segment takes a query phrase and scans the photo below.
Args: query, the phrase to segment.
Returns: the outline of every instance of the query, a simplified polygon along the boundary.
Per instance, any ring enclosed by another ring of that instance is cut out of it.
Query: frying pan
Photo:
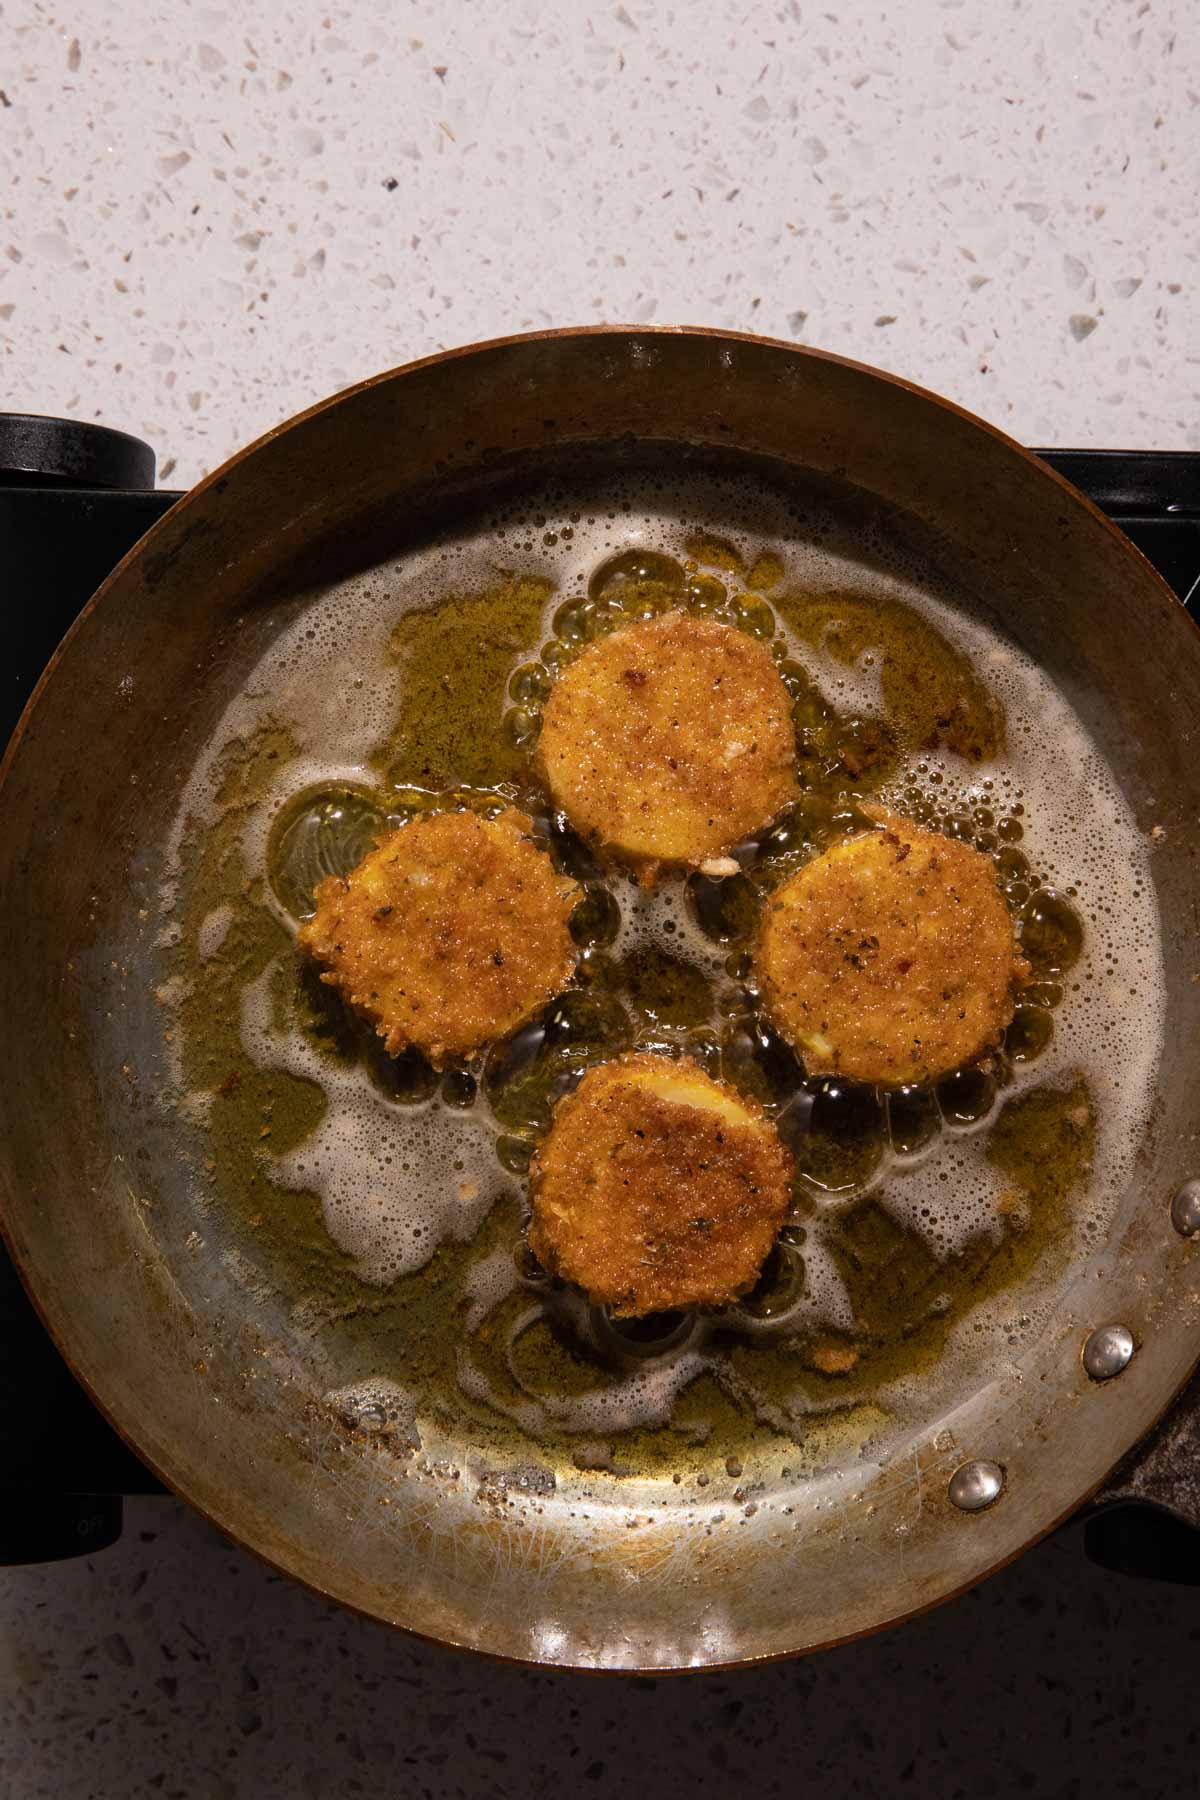
[[[752,1661],[845,1640],[926,1608],[980,1580],[1073,1511],[1165,1410],[1198,1356],[1197,1212],[1186,1184],[1200,1174],[1192,1069],[1200,1010],[1195,861],[1200,840],[1200,641],[1180,605],[1117,530],[1046,467],[990,427],[928,393],[854,363],[780,343],[707,331],[600,328],[513,338],[435,357],[357,386],[267,436],[187,494],[123,561],[68,634],[32,698],[3,766],[0,1013],[10,1057],[0,1092],[4,1234],[32,1297],[74,1371],[146,1463],[227,1533],[311,1587],[375,1617],[441,1641],[541,1664],[666,1669]],[[736,1459],[702,1491],[634,1463],[618,1476],[561,1460],[492,1467],[443,1420],[444,1455],[379,1443],[338,1416],[336,1348],[297,1320],[296,1294],[249,1282],[217,1200],[203,1204],[186,1122],[161,1101],[167,1087],[157,906],[165,842],[197,750],[271,638],[322,582],[386,557],[522,484],[709,455],[868,502],[990,609],[1067,696],[1105,755],[1154,851],[1168,1010],[1153,1116],[1107,1238],[1070,1270],[1051,1320],[881,1464],[860,1450],[832,1460],[819,1481],[777,1467],[747,1505]],[[1096,1328],[1123,1326],[1134,1354],[1097,1358]]]

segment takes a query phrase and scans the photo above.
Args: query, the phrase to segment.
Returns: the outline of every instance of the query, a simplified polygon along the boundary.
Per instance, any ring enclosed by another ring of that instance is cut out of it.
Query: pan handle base
[[[59,1561],[104,1550],[120,1539],[123,1523],[123,1501],[121,1495],[47,1495],[31,1490],[11,1490],[0,1494],[0,1567]]]
[[[1124,1460],[1082,1514],[1085,1548],[1090,1560],[1118,1572],[1200,1586],[1200,1376],[1194,1376],[1158,1424]]]
[[[1179,1585],[1200,1586],[1200,1531],[1164,1507],[1143,1502],[1107,1504],[1084,1518],[1084,1550],[1090,1561],[1105,1569],[1130,1576],[1171,1582]]]

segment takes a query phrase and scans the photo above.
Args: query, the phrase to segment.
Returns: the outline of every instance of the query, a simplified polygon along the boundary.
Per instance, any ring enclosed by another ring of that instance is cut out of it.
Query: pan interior
[[[162,1225],[164,1257],[211,1258],[254,1310],[273,1360],[343,1456],[486,1507],[516,1493],[550,1517],[637,1511],[706,1534],[725,1516],[814,1520],[850,1482],[860,1489],[919,1442],[953,1441],[953,1418],[1020,1367],[1112,1233],[1147,1126],[1162,1037],[1163,977],[1147,847],[1101,755],[1061,692],[1008,640],[984,595],[954,588],[914,523],[843,487],[679,454],[601,470],[490,483],[422,533],[385,522],[376,539],[253,597],[253,648],[229,654],[157,874],[153,990],[161,1038],[163,1114],[187,1158],[186,1205]],[[548,681],[595,628],[595,598],[620,591],[630,606],[695,605],[781,646],[806,751],[804,796],[795,812],[738,854],[744,871],[727,882],[668,879],[650,893],[595,863],[539,791],[529,755]],[[755,915],[774,882],[862,823],[859,805],[875,799],[974,842],[993,857],[1033,967],[1032,986],[1003,1047],[931,1090],[889,1096],[842,1081],[811,1081],[760,1017],[749,950]],[[621,1325],[537,1269],[523,1243],[524,1171],[554,1101],[594,1062],[633,1046],[688,1053],[761,1099],[795,1147],[799,1168],[793,1215],[757,1289],[729,1309]],[[432,804],[482,805],[520,803],[557,860],[586,886],[580,975],[536,1024],[480,1062],[435,1073],[415,1054],[391,1060],[298,961],[292,939],[318,873],[349,867],[383,829]],[[128,1054],[117,1016],[111,1050]]]

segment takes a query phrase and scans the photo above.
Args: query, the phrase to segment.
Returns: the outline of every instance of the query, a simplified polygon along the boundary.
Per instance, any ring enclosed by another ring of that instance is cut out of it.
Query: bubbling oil
[[[186,793],[163,893],[167,923],[184,919],[189,845],[223,831],[252,906],[275,928],[279,946],[240,983],[238,1037],[249,1067],[320,1098],[287,1148],[247,1140],[240,1152],[281,1190],[315,1195],[325,1228],[366,1290],[407,1291],[438,1254],[460,1245],[456,1297],[443,1307],[456,1395],[530,1435],[606,1437],[636,1429],[702,1433],[684,1397],[707,1374],[740,1409],[795,1435],[837,1396],[870,1384],[898,1417],[959,1389],[1048,1316],[1066,1261],[1101,1236],[1125,1185],[1147,1117],[1162,1031],[1162,975],[1147,849],[1104,761],[1047,677],[974,613],[934,597],[900,568],[867,570],[766,491],[700,478],[647,499],[632,490],[533,505],[317,596],[279,636],[221,723]],[[792,1213],[755,1289],[731,1307],[687,1317],[618,1324],[538,1267],[523,1239],[519,1198],[507,1242],[476,1251],[499,1197],[519,1193],[556,1101],[594,1064],[633,1048],[688,1055],[761,1101],[797,1158]],[[862,821],[870,799],[966,841],[991,857],[1032,974],[1004,1043],[932,1087],[881,1093],[847,1081],[810,1078],[758,1009],[751,947],[765,894]],[[800,783],[798,802],[734,852],[738,874],[665,879],[651,890],[600,863],[538,789],[531,756],[554,679],[598,635],[675,608],[722,620],[769,645],[792,700]],[[530,810],[536,838],[584,890],[570,926],[581,957],[573,985],[514,1038],[439,1076],[415,1051],[390,1059],[326,990],[318,1023],[286,937],[310,911],[317,880],[352,868],[379,834],[432,807],[515,804]],[[228,805],[230,757],[268,731],[289,746],[252,802]],[[181,1103],[195,1119],[215,1104],[184,1044],[174,1051]],[[212,895],[183,964],[225,941],[230,903]]]

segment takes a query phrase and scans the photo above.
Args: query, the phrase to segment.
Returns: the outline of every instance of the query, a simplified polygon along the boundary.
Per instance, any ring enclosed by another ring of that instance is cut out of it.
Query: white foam
[[[410,1108],[386,1101],[371,1085],[361,1066],[333,1069],[290,1020],[277,1021],[271,991],[278,965],[272,963],[243,990],[241,1036],[248,1057],[261,1068],[283,1071],[320,1086],[328,1106],[319,1122],[294,1150],[271,1161],[272,1178],[288,1189],[317,1191],[331,1236],[353,1260],[362,1280],[383,1286],[425,1265],[441,1241],[469,1241],[496,1196],[497,1176],[491,1133],[483,1116],[447,1107],[438,1099]]]
[[[201,961],[208,961],[219,952],[234,918],[233,908],[224,902],[210,911],[202,922],[197,937],[197,950]]]

